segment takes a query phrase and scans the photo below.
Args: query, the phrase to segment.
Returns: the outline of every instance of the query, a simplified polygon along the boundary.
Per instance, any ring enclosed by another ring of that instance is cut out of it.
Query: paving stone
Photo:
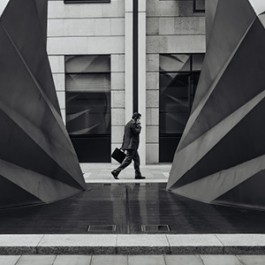
[[[77,255],[84,254],[115,254],[116,246],[116,235],[106,235],[103,234],[99,235],[45,235],[41,241],[38,247],[38,253],[43,254],[57,254],[55,255],[64,254],[79,254]]]
[[[217,237],[221,242],[224,246],[265,246],[265,235],[263,234],[229,234],[216,234]]]
[[[125,254],[129,255],[138,254],[168,254],[169,252],[169,245],[165,235],[134,235],[130,234],[132,235],[118,235],[117,238],[117,253],[120,254]]]
[[[119,255],[98,255],[96,256],[92,256],[92,260],[91,265],[127,265],[127,256]]]
[[[19,246],[24,247],[28,247],[33,246],[33,247],[37,246],[41,239],[42,239],[43,235],[35,235],[37,234],[31,235],[26,235],[22,234],[20,235],[1,235],[0,238],[0,247],[4,246],[5,247]]]
[[[204,265],[200,257],[196,255],[168,255],[164,257],[166,258],[165,259],[166,265]]]
[[[0,256],[0,264],[3,265],[15,265],[20,257],[19,255],[13,256],[6,256],[2,255],[4,256]]]
[[[242,265],[238,258],[236,256],[232,255],[201,255],[201,257],[203,261],[204,265],[229,265]]]
[[[78,246],[82,247],[89,246],[101,246],[105,247],[110,246],[115,247],[116,245],[116,235],[106,235],[102,234],[100,235],[46,235],[44,236],[39,244],[39,246]]]
[[[264,265],[265,263],[265,255],[239,255],[238,258],[242,263],[244,265]]]
[[[194,235],[192,234],[189,234],[185,235],[167,235],[167,237],[169,241],[170,246],[180,246],[178,245],[185,246],[222,246],[221,242],[219,241],[215,235],[211,234],[198,234]]]
[[[40,241],[43,236],[44,235],[11,235],[5,234],[7,235],[0,235],[0,255],[12,255],[33,254],[37,254],[36,249],[36,247]]]
[[[164,258],[162,255],[157,256],[155,255],[138,255],[136,256],[128,256],[128,265],[141,265],[139,264],[146,265],[166,265]]]
[[[54,265],[89,265],[91,261],[91,256],[89,255],[57,255],[55,261],[53,264]]]
[[[53,265],[54,259],[55,261],[56,256],[52,255],[45,255],[47,256],[41,255],[24,255],[26,256],[21,256],[21,257],[16,265]]]
[[[216,236],[213,234],[199,234],[193,235],[187,234],[189,235],[167,235],[170,247],[170,250],[172,254],[222,254],[223,252],[223,246]]]
[[[218,234],[216,235],[220,241],[224,246],[224,254],[255,254],[263,254],[265,250],[265,235],[263,234]]]

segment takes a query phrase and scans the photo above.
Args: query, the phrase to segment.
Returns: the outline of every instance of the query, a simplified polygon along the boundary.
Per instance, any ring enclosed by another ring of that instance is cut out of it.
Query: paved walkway
[[[4,234],[0,235],[0,265],[17,265],[30,264],[47,265],[87,264],[91,265],[98,264],[102,265],[107,264],[125,264],[132,265],[136,264],[169,265],[186,265],[209,264],[220,265],[218,264],[232,265],[265,264],[265,234],[259,234],[180,234],[82,234],[11,234],[13,235]],[[128,183],[135,182],[134,177],[134,171],[132,167],[125,170],[120,174],[120,180],[116,180],[111,176],[110,171],[117,166],[109,164],[80,164],[87,183],[115,183],[124,182]],[[170,169],[170,165],[152,165],[142,167],[142,174],[146,176],[146,180],[138,180],[137,182],[143,183],[150,182],[167,182],[168,176]]]
[[[246,256],[242,255],[238,256],[232,255],[188,255],[152,255],[140,256],[110,255],[100,255],[94,256],[82,255],[78,256],[64,255],[57,256],[53,255],[48,255],[44,256],[40,255],[36,256],[36,255],[27,256],[23,255],[24,256],[0,256],[0,264],[3,265],[265,265],[265,256]]]
[[[168,181],[169,172],[172,165],[168,164],[150,165],[140,167],[142,175],[147,178],[144,180],[134,180],[134,170],[132,164],[128,167],[119,174],[119,180],[115,180],[111,174],[111,171],[116,168],[119,164],[113,164],[109,163],[105,164],[97,163],[80,163],[81,167],[83,174],[84,172],[84,177],[87,183],[128,183],[132,182],[137,183],[151,183],[155,182],[164,183]]]

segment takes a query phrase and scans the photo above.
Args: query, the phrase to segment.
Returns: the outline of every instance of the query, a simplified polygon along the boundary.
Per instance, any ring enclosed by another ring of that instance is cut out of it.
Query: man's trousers
[[[119,172],[124,169],[129,165],[131,164],[132,160],[134,161],[135,177],[141,176],[140,167],[140,158],[137,150],[128,149],[125,158],[121,164],[121,165],[115,170]]]

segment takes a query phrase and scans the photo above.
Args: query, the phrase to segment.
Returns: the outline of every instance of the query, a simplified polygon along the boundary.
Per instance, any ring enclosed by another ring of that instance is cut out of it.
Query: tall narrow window
[[[186,124],[189,117],[195,93],[199,78],[202,63],[204,55],[200,54],[195,54],[191,55],[187,54],[164,54],[160,56],[160,79],[159,83],[160,88],[159,107],[159,158],[160,162],[172,162],[174,154],[185,127]]]
[[[66,56],[65,59],[66,83],[66,125],[67,129],[76,151],[80,162],[110,162],[111,142],[111,126],[110,103],[110,56],[101,55],[95,56],[85,55],[87,56]]]

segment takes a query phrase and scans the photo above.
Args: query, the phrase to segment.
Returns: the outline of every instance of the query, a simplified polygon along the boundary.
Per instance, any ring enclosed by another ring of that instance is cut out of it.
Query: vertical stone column
[[[131,0],[125,0],[125,122],[128,122],[131,118],[131,117],[133,110],[133,79],[132,81],[133,75],[133,1]]]
[[[140,140],[139,154],[141,159],[141,164],[144,165],[146,164],[146,0],[139,0],[138,25],[138,81],[138,101],[139,111],[142,115],[141,122],[142,126],[142,130]]]
[[[142,130],[141,134],[139,152],[141,159],[141,164],[145,166],[146,160],[146,94],[146,0],[139,0],[138,2],[138,70],[138,99],[133,99],[133,56],[137,56],[134,54],[133,39],[133,27],[136,25],[133,25],[133,0],[125,0],[125,103],[125,122],[129,121],[133,112],[133,100],[138,100],[138,110],[142,115],[141,124],[142,122]]]

